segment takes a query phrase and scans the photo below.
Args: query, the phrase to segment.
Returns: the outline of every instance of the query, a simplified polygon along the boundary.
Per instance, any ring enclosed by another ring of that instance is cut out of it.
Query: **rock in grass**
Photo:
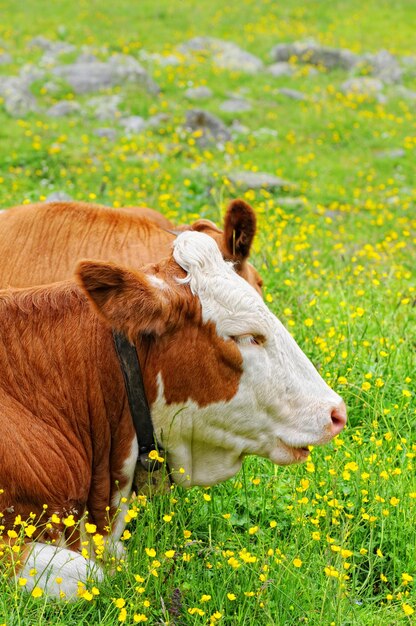
[[[166,126],[170,119],[170,115],[167,113],[159,113],[150,117],[146,120],[146,124],[148,128],[158,129],[159,128]]]
[[[296,187],[295,183],[288,181],[276,176],[262,172],[239,171],[227,174],[227,177],[233,185],[241,190],[258,189],[276,190],[277,189],[286,190],[290,189],[292,190]]]
[[[274,62],[288,62],[291,58],[296,57],[298,63],[302,63],[325,67],[329,70],[338,68],[347,70],[351,70],[359,63],[360,57],[349,50],[345,49],[338,49],[319,45],[315,43],[309,43],[295,42],[276,45],[271,51],[271,57]]]
[[[341,89],[344,93],[348,93],[360,95],[371,96],[376,96],[382,91],[383,87],[383,83],[380,79],[376,78],[368,77],[355,77],[348,80],[341,84]]]
[[[197,143],[202,146],[212,143],[224,142],[232,140],[230,132],[223,122],[219,118],[205,110],[199,109],[191,109],[186,112],[186,116],[185,127],[191,131],[200,131],[200,135],[197,139]]]
[[[0,76],[0,96],[2,96],[4,101],[4,107],[8,114],[14,117],[24,117],[31,112],[35,112],[39,110],[36,99],[30,90],[31,85],[36,81],[44,78],[45,72],[40,68],[32,64],[26,64],[20,68],[19,76]]]
[[[109,96],[97,96],[90,98],[86,104],[91,113],[96,119],[104,121],[109,120],[114,120],[121,115],[118,107],[122,100],[121,95],[113,95]]]
[[[138,84],[151,93],[156,95],[160,89],[137,60],[128,55],[117,54],[112,56],[107,62],[76,62],[71,64],[61,65],[52,70],[55,75],[67,81],[74,91],[80,94],[98,91],[102,89],[109,88],[129,82]]]
[[[295,67],[288,62],[277,62],[267,67],[267,72],[275,77],[288,76],[292,76],[295,71]]]
[[[117,136],[117,132],[114,128],[106,127],[99,127],[101,128],[96,128],[93,132],[93,134],[99,137],[104,138],[105,138],[111,141],[115,140]]]
[[[412,90],[409,89],[403,86],[398,86],[396,89],[396,95],[406,100],[412,101],[416,101],[416,91]]]
[[[315,43],[299,42],[285,44],[280,44],[274,47],[271,52],[271,58],[277,63],[283,63],[287,62],[292,58],[296,58],[297,62],[300,63],[324,67],[329,70],[337,69],[341,69],[349,71],[361,67],[366,67],[368,72],[375,78],[381,79],[384,83],[395,83],[400,82],[403,72],[401,67],[396,57],[386,50],[382,50],[373,54],[358,55],[347,49],[340,49],[323,46]],[[276,68],[277,75],[279,75],[279,68]]]
[[[401,158],[405,156],[406,152],[403,148],[391,148],[393,149],[389,149],[376,152],[375,155],[377,158],[386,159],[396,159]]]
[[[39,48],[45,52],[55,55],[72,52],[76,49],[74,45],[60,40],[56,41],[51,40],[41,35],[40,35],[33,38],[29,43],[29,47],[33,48],[35,47]]]
[[[305,198],[301,196],[299,197],[284,196],[284,197],[275,198],[276,206],[284,207],[290,209],[303,208],[307,202]]]
[[[307,99],[307,95],[302,92],[294,89],[286,88],[280,88],[279,90],[278,88],[278,93],[290,99],[296,100],[299,101],[303,101]]]
[[[20,76],[0,77],[0,95],[4,101],[4,107],[7,113],[13,117],[25,117],[28,113],[33,112],[38,110],[36,99],[30,91],[30,83]]]
[[[99,60],[96,56],[96,55],[90,52],[83,52],[76,58],[76,63],[94,63],[99,61]]]
[[[6,65],[12,63],[13,60],[10,54],[6,52],[2,52],[4,53],[0,53],[0,65]]]
[[[81,108],[78,102],[71,100],[63,100],[53,105],[46,111],[46,115],[53,117],[63,117],[79,113]]]
[[[372,76],[381,80],[385,83],[391,84],[401,82],[403,71],[399,64],[398,60],[392,54],[385,50],[382,50],[374,54],[366,54],[362,56],[362,63],[368,65]]]
[[[416,56],[414,55],[405,55],[400,59],[403,66],[412,69],[416,67]]]
[[[185,92],[184,96],[190,100],[203,100],[211,98],[213,94],[212,90],[208,87],[204,86],[200,86],[198,87],[194,87],[188,88]]]
[[[141,132],[146,129],[147,125],[145,120],[142,116],[133,115],[135,116],[130,116],[123,118],[119,120],[119,124],[124,127],[125,132],[129,134],[137,134]]]
[[[218,106],[223,111],[227,112],[232,113],[246,112],[251,110],[252,108],[251,104],[247,100],[240,98],[234,98],[225,101]]]
[[[210,37],[196,37],[180,45],[180,51],[186,53],[192,52],[203,53],[211,56],[213,62],[217,67],[228,70],[249,73],[257,73],[263,69],[263,63],[260,58],[244,50],[232,42]]]
[[[45,202],[69,202],[73,201],[73,198],[66,193],[67,192],[59,191],[55,191],[50,194],[46,197]]]
[[[234,44],[233,44],[225,50],[216,53],[213,57],[213,61],[216,66],[223,69],[253,74],[257,73],[263,69],[263,63],[261,59],[250,53],[240,48]]]
[[[140,59],[146,62],[156,63],[163,67],[174,67],[178,66],[182,64],[182,60],[179,55],[173,54],[168,54],[152,53],[142,49],[137,53]]]

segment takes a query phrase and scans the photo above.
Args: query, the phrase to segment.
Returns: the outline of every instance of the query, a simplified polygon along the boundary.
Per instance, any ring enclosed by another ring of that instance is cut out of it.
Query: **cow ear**
[[[164,330],[165,325],[164,321],[169,313],[168,301],[163,294],[164,284],[162,280],[155,278],[152,282],[152,277],[142,272],[133,271],[115,264],[97,261],[84,260],[78,263],[75,274],[76,281],[89,300],[95,310],[115,329],[123,332],[133,341],[140,332],[161,334]]]
[[[207,219],[201,218],[193,223],[188,229],[197,232],[202,232],[211,231],[215,233],[221,234],[222,232],[216,225],[215,223]]]
[[[230,202],[225,215],[224,224],[224,245],[230,257],[235,258],[241,262],[248,258],[256,230],[256,217],[254,211],[250,205],[239,198]]]

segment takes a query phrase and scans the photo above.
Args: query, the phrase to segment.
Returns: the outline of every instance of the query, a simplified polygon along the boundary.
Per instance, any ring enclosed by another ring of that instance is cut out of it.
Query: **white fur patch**
[[[214,322],[220,336],[227,337],[245,334],[264,334],[270,325],[270,321],[273,316],[255,290],[242,278],[235,271],[232,264],[224,260],[215,241],[206,234],[186,231],[175,239],[173,256],[180,266],[188,272],[188,276],[184,281],[188,282],[193,293],[199,297],[202,306],[204,322],[210,321]]]
[[[24,586],[28,592],[39,586],[48,596],[59,598],[63,597],[72,601],[77,599],[78,583],[86,583],[91,580],[95,583],[101,582],[104,577],[101,567],[93,561],[86,559],[78,553],[67,549],[39,543],[29,544],[30,553],[18,577],[28,580]]]

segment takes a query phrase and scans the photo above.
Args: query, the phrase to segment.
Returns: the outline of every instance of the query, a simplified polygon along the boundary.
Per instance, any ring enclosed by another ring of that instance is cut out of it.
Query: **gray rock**
[[[243,72],[253,74],[257,73],[263,69],[263,63],[261,59],[233,44],[228,49],[215,53],[213,57],[213,61],[216,66],[220,68],[232,71]]]
[[[402,158],[406,153],[404,149],[402,148],[394,148],[392,149],[391,149],[380,151],[375,154],[376,157],[384,159],[393,159]]]
[[[290,208],[301,208],[305,206],[306,202],[307,202],[305,198],[300,196],[301,197],[282,197],[276,198],[275,202],[276,202],[277,206],[285,207]]]
[[[45,75],[45,71],[37,66],[29,63],[22,66],[19,73],[19,78],[25,85],[29,87],[36,81],[43,79]]]
[[[119,120],[119,124],[123,126],[126,132],[130,134],[136,134],[142,132],[147,126],[146,122],[143,117],[134,115],[136,116],[131,116],[123,118]]]
[[[248,135],[250,132],[250,128],[240,123],[238,120],[234,119],[231,124],[230,129],[234,135]]]
[[[401,57],[401,63],[406,67],[412,68],[416,67],[416,56],[412,55],[408,55]]]
[[[211,98],[213,94],[212,90],[208,87],[204,86],[198,86],[200,87],[188,88],[185,92],[184,96],[190,100],[203,100]]]
[[[93,131],[93,134],[99,137],[105,138],[109,140],[115,140],[117,136],[117,133],[115,129],[106,127],[101,127],[103,128],[98,128]]]
[[[170,119],[170,115],[166,113],[159,113],[154,115],[149,118],[148,119],[146,123],[148,128],[158,128],[165,125]]]
[[[256,137],[277,137],[279,133],[276,129],[274,129],[266,127],[261,127],[251,133]]]
[[[2,52],[4,53],[0,53],[0,65],[6,65],[12,63],[13,60],[10,54],[6,52]]]
[[[180,65],[182,62],[179,56],[172,54],[168,55],[164,55],[157,53],[150,53],[144,50],[139,51],[139,56],[141,60],[148,61],[155,63],[163,67],[174,67]]]
[[[30,91],[30,83],[28,83],[21,77],[0,77],[0,96],[2,96],[4,100],[4,107],[7,113],[13,117],[23,117],[30,113],[38,110],[36,99]]]
[[[60,41],[51,41],[41,36],[32,40],[34,43],[29,47],[39,47],[44,51],[39,63],[40,66],[48,68],[56,64],[60,55],[64,54],[71,53],[77,48],[71,44]],[[35,42],[39,39],[39,43]]]
[[[377,96],[381,92],[383,88],[383,84],[381,80],[377,78],[367,77],[355,77],[343,82],[341,86],[341,90],[345,93],[350,93],[360,95],[373,96]]]
[[[37,101],[30,90],[31,85],[36,81],[44,77],[45,72],[41,69],[31,64],[26,64],[21,68],[18,76],[0,76],[0,95],[3,97],[5,110],[13,117],[23,117],[31,112],[38,111]]]
[[[46,115],[53,117],[63,117],[74,114],[79,113],[81,108],[78,102],[70,100],[62,100],[49,108],[46,112]]]
[[[396,94],[400,97],[404,98],[406,100],[415,101],[416,99],[416,91],[411,90],[403,86],[398,86],[396,89]]]
[[[33,95],[23,90],[13,90],[8,92],[4,99],[4,106],[7,113],[13,117],[24,117],[29,113],[38,111],[38,108],[36,100]]]
[[[221,143],[232,140],[230,132],[220,119],[207,111],[200,109],[193,109],[186,112],[186,116],[185,127],[191,131],[201,131],[201,136],[197,138],[198,145],[203,146],[212,143]]]
[[[305,63],[317,66],[322,66],[330,70],[337,68],[348,70],[353,69],[358,63],[361,57],[346,49],[337,49],[319,45],[315,43],[308,43],[297,42],[286,44],[280,44],[274,47],[271,51],[271,57],[274,62],[286,62],[293,57],[296,57],[299,63]]]
[[[181,59],[177,56],[173,54],[169,55],[158,55],[158,63],[163,67],[175,67],[181,64]]]
[[[295,70],[294,66],[287,62],[278,62],[271,65],[267,68],[268,73],[275,77],[286,76],[291,76],[294,74]]]
[[[252,107],[250,103],[243,99],[239,99],[230,99],[225,101],[219,105],[220,109],[225,112],[234,113],[250,111]]]
[[[276,176],[267,173],[259,172],[239,171],[227,174],[227,177],[234,186],[240,188],[241,190],[256,189],[267,189],[271,190],[278,189],[293,189],[296,185],[293,183]]]
[[[53,192],[46,197],[45,202],[70,202],[74,199],[65,192],[59,191],[55,191],[57,192]]]
[[[46,38],[41,35],[33,38],[29,43],[29,47],[33,48],[37,47],[41,49],[45,52],[56,56],[65,53],[73,52],[77,48],[73,45],[63,41],[53,41]]]
[[[113,95],[109,96],[105,95],[106,96],[98,96],[88,99],[87,106],[95,118],[103,121],[116,119],[121,115],[118,107],[122,100],[121,95]]]
[[[106,62],[90,62],[76,63],[58,66],[52,70],[55,75],[67,81],[76,93],[87,93],[97,91],[101,89],[109,88],[129,82],[133,82],[142,86],[151,93],[155,94],[159,92],[159,88],[136,59],[127,55],[114,55]]]
[[[180,51],[185,53],[194,52],[204,52],[212,56],[212,62],[218,67],[224,69],[249,73],[257,73],[263,69],[263,63],[260,58],[242,49],[232,42],[210,37],[196,37],[179,46]]]
[[[180,52],[184,53],[193,52],[213,52],[225,46],[229,43],[219,39],[210,37],[202,36],[197,36],[181,44],[179,47]]]
[[[92,53],[88,52],[82,52],[77,58],[75,62],[78,64],[85,64],[98,62],[98,58]]]
[[[400,82],[402,78],[403,71],[399,64],[398,60],[392,54],[385,50],[381,50],[375,54],[367,54],[362,56],[362,63],[369,65],[372,76],[378,78],[384,82],[390,84]]]
[[[43,88],[50,94],[56,94],[60,92],[61,90],[61,85],[60,85],[58,80],[56,78],[53,80],[49,80],[43,84]]]
[[[278,88],[278,93],[290,99],[296,100],[299,101],[303,101],[307,99],[307,97],[304,93],[297,90],[292,89],[288,88],[280,88],[279,90]]]

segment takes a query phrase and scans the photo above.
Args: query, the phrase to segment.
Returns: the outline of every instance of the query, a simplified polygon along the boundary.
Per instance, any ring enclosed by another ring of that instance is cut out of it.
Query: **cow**
[[[128,207],[117,210],[99,205],[76,202],[58,202],[19,206],[0,213],[0,287],[22,287],[59,281],[71,278],[77,259],[90,258],[113,261],[137,268],[167,256],[177,232],[188,229],[199,232],[204,232],[215,239],[225,259],[233,261],[237,271],[261,293],[262,278],[248,260],[256,228],[256,218],[253,209],[244,201],[237,199],[230,203],[226,211],[223,232],[211,220],[201,219],[189,226],[185,225],[177,228],[160,213],[145,207]]]
[[[215,239],[225,258],[233,262],[237,271],[262,294],[262,278],[248,260],[252,243],[256,230],[256,217],[252,208],[242,200],[234,200],[228,206],[224,220],[224,232],[208,219],[200,219],[190,225],[176,226],[160,213],[147,207],[125,207],[117,210],[99,205],[74,202],[41,203],[16,207],[0,213],[0,287],[21,287],[48,283],[71,278],[77,260],[81,258],[92,258],[115,261],[138,268],[146,263],[156,261],[169,254],[173,240],[180,231],[189,229],[208,234]],[[154,472],[151,476],[139,462],[136,469],[135,483],[136,491],[147,495],[170,489],[168,484],[161,473]]]
[[[77,263],[76,280],[0,292],[0,508],[4,530],[12,528],[17,514],[22,519],[35,516],[45,522],[23,549],[19,574],[28,590],[39,587],[49,596],[75,598],[79,581],[103,579],[102,563],[81,553],[86,513],[104,539],[109,554],[119,554],[126,508],[138,453],[138,443],[111,334],[115,329],[136,346],[157,443],[163,447],[173,480],[185,487],[216,484],[236,475],[246,455],[260,455],[281,466],[306,460],[310,446],[328,443],[346,424],[346,408],[341,398],[327,385],[288,332],[255,291],[222,256],[215,241],[204,233],[186,231],[175,238],[170,256],[139,271],[106,261],[84,260]],[[69,517],[79,523],[75,529],[55,525]]]

